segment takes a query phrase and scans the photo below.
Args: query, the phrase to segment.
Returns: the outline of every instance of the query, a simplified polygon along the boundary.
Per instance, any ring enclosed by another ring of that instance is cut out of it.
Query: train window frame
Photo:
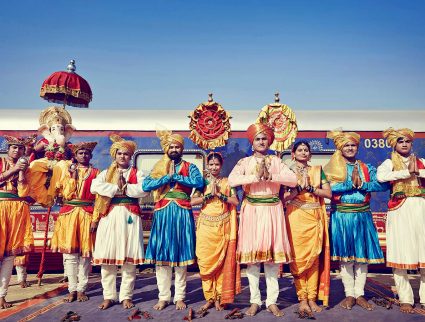
[[[135,168],[139,170],[137,159],[144,155],[158,155],[158,161],[164,154],[163,149],[137,149],[133,155],[132,159],[132,163]],[[202,163],[202,169],[199,169],[199,166],[196,164],[202,175],[204,176],[206,167],[206,162],[207,154],[204,150],[198,149],[185,149],[183,153],[183,161],[189,155],[201,156],[202,160],[201,165]],[[142,209],[154,209],[154,204],[153,200],[152,191],[148,197],[140,198],[139,203]],[[151,170],[147,171],[145,169],[141,169],[147,177]]]

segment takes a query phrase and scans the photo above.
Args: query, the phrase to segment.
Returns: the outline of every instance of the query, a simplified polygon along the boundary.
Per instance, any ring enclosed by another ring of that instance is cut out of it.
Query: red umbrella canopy
[[[50,102],[82,108],[88,108],[89,103],[92,99],[92,92],[89,83],[82,77],[76,73],[75,60],[71,60],[67,67],[67,71],[60,71],[52,73],[43,83],[40,92],[40,97]]]

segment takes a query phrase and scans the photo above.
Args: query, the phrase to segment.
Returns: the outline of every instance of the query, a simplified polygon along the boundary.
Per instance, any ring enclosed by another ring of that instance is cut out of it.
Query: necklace
[[[91,174],[93,169],[91,164],[90,166],[89,164],[89,167],[82,166],[78,166],[78,169],[85,169],[89,168],[88,169],[85,175],[82,179],[83,183]]]

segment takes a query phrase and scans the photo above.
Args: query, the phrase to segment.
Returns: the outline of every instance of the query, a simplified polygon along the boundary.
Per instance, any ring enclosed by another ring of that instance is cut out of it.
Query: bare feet
[[[298,312],[298,313],[301,318],[308,317],[312,317],[313,315],[312,311],[309,305],[307,300],[301,300],[299,305]]]
[[[76,301],[77,297],[77,292],[75,291],[76,292],[71,292],[62,300],[65,302],[70,303]]]
[[[131,299],[126,299],[122,301],[122,305],[124,309],[129,309],[134,307],[135,306],[132,301]]]
[[[183,300],[177,300],[175,304],[176,306],[176,310],[182,310],[186,309],[187,306],[186,305]]]
[[[374,306],[367,301],[363,296],[359,296],[356,300],[356,304],[360,306],[361,307],[366,310],[371,311],[374,309]]]
[[[31,284],[25,280],[23,282],[22,280],[19,284],[21,288],[26,288],[31,286]]]
[[[284,314],[284,312],[280,310],[276,304],[272,304],[268,306],[267,311],[271,312],[274,316],[278,317],[282,317]]]
[[[89,297],[84,293],[86,292],[78,292],[77,295],[77,301],[80,302],[84,302],[89,300]]]
[[[0,309],[4,309],[12,307],[12,304],[7,302],[6,303],[5,297],[0,297]]]
[[[260,310],[260,306],[258,304],[252,303],[250,307],[245,313],[246,315],[251,316],[255,316]]]
[[[356,299],[353,297],[351,296],[347,296],[340,304],[340,306],[344,308],[344,309],[351,310],[352,308],[356,303]]]
[[[199,314],[208,310],[214,306],[214,301],[210,300],[212,301],[208,301],[201,307],[200,308],[197,312]]]
[[[219,300],[216,300],[215,303],[215,309],[218,311],[223,311],[225,309],[225,305],[222,305]]]
[[[414,313],[414,308],[411,304],[405,303],[401,303],[400,306],[400,310],[402,313],[406,313],[409,314]]]
[[[115,304],[115,302],[114,301],[109,299],[105,299],[98,307],[103,310],[105,310],[109,308]]]
[[[155,305],[152,307],[156,310],[162,310],[170,304],[167,301],[159,300],[156,305]]]
[[[323,309],[313,300],[309,300],[308,303],[310,307],[313,312],[318,312],[316,313],[322,312]]]

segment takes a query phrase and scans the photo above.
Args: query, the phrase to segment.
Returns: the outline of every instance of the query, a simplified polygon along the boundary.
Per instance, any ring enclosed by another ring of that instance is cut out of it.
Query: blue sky
[[[71,58],[76,60],[78,73],[88,80],[95,96],[89,108],[137,108],[192,109],[207,98],[207,94],[212,90],[215,99],[228,109],[258,109],[272,101],[275,90],[281,91],[282,102],[296,109],[425,109],[425,1],[386,0],[358,1],[347,0],[213,1],[152,0],[148,1],[32,1],[22,0],[3,2],[0,14],[0,108],[29,108],[40,109],[50,105],[39,97],[39,89],[44,79],[53,72],[64,69]]]

